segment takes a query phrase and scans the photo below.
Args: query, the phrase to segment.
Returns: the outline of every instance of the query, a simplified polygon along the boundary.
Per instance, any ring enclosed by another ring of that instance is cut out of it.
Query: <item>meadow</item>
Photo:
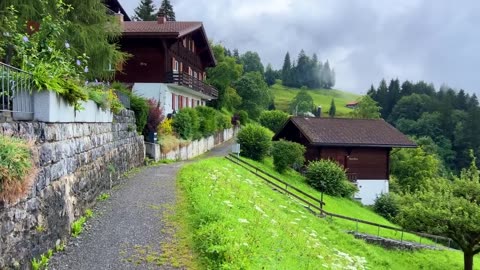
[[[387,250],[377,246],[368,244],[346,233],[347,224],[342,224],[338,219],[320,218],[311,214],[299,202],[273,190],[253,174],[223,158],[214,158],[187,165],[180,171],[178,178],[178,187],[182,210],[181,222],[185,225],[188,234],[200,268],[211,269],[463,269],[463,255],[460,251],[450,250],[435,251],[431,250],[409,251]],[[325,196],[327,210],[354,216],[376,222],[391,224],[366,208],[353,201]],[[298,181],[293,177],[288,177],[290,181]],[[298,187],[306,184],[300,181]],[[264,166],[269,168],[268,161]],[[476,258],[477,266],[480,261]]]
[[[352,110],[344,106],[350,102],[356,101],[360,96],[356,94],[334,89],[309,89],[305,91],[307,91],[312,97],[314,101],[315,106],[322,106],[322,110],[325,115],[330,108],[331,102],[333,97],[336,107],[336,116],[347,116]],[[287,87],[277,83],[270,87],[271,91],[275,98],[275,105],[277,109],[289,112],[289,103],[293,100],[296,95],[301,89]]]

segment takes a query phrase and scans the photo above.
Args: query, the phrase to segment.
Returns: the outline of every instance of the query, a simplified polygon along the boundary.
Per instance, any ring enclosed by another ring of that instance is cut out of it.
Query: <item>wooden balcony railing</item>
[[[217,99],[218,95],[218,90],[211,86],[196,78],[185,73],[171,72],[167,72],[166,77],[166,83],[174,83],[187,87],[196,91],[212,97]]]

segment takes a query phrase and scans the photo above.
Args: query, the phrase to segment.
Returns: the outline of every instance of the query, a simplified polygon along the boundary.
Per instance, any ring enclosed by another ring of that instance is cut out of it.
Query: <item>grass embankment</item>
[[[299,203],[273,190],[248,171],[222,158],[213,158],[185,166],[179,174],[180,197],[184,202],[183,222],[187,223],[194,248],[198,255],[202,267],[210,269],[427,269],[461,269],[463,265],[463,254],[457,251],[434,251],[426,250],[413,252],[397,251],[390,251],[374,245],[370,245],[347,234],[336,222],[329,219],[321,219],[311,214]],[[328,208],[335,208],[334,203],[346,205],[339,210],[346,214],[356,214],[365,219],[372,218],[381,221],[379,217],[355,203],[333,198],[326,198]]]
[[[360,96],[356,94],[334,89],[309,89],[308,92],[312,97],[316,106],[322,106],[322,110],[325,115],[330,108],[332,98],[334,99],[336,107],[336,116],[347,116],[352,110],[344,106],[348,103],[357,100]],[[289,88],[277,83],[271,86],[271,91],[275,98],[275,105],[277,109],[289,112],[289,103],[293,100],[296,95],[301,89],[297,88]]]

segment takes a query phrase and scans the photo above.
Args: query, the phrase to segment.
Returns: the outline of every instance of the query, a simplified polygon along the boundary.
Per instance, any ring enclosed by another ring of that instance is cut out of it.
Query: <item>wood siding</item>
[[[320,158],[334,160],[345,168],[349,174],[355,174],[357,179],[367,179],[371,180],[380,179],[389,179],[389,156],[390,148],[357,148],[335,147],[319,147]]]
[[[126,83],[146,83],[163,82],[165,79],[166,68],[165,61],[165,56],[162,41],[158,39],[135,39],[121,39],[121,50],[130,54],[131,56],[124,65],[122,72],[117,72],[114,79]]]

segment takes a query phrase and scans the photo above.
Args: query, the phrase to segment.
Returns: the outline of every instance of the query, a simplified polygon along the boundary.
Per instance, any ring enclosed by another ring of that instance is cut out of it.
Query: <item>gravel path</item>
[[[175,203],[175,181],[178,170],[187,162],[179,162],[171,164],[144,168],[137,174],[126,179],[111,192],[111,196],[108,200],[98,203],[94,210],[94,217],[87,222],[86,229],[78,238],[71,238],[64,252],[56,253],[49,262],[49,269],[67,269],[71,270],[86,269],[177,269],[157,261],[161,252],[161,243],[169,240],[168,230],[161,218],[164,210]],[[221,156],[227,154],[231,147],[231,141],[219,146],[201,157]]]

